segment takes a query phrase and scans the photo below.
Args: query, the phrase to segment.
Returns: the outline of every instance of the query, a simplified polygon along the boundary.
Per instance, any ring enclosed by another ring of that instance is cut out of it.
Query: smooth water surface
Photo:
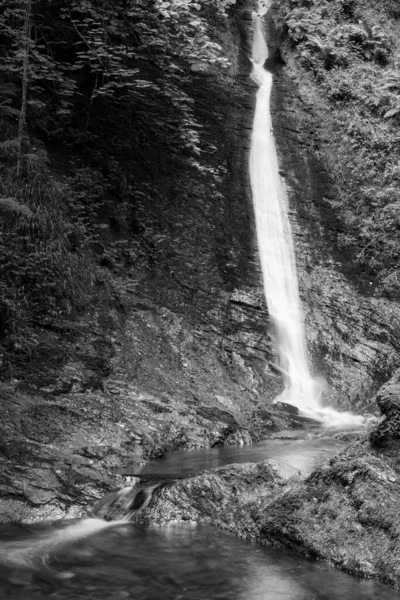
[[[182,476],[193,475],[202,471],[234,463],[259,462],[269,459],[273,460],[280,468],[283,473],[287,473],[289,476],[299,472],[303,475],[308,475],[318,466],[327,461],[332,456],[340,452],[348,443],[333,438],[318,436],[307,439],[266,440],[252,445],[220,447],[216,448],[173,452],[160,459],[146,464],[141,471],[144,474],[157,474]],[[138,469],[126,467],[125,474],[132,474],[137,473]]]
[[[375,600],[394,600],[400,596],[392,589],[372,580],[359,580],[324,564],[305,560],[278,550],[250,545],[220,531],[202,527],[169,526],[164,528],[143,529],[127,524],[110,528],[46,556],[41,572],[15,571],[8,567],[0,570],[0,598],[6,600],[41,600],[49,598],[61,600],[116,600],[120,599],[147,600]],[[60,574],[70,573],[70,578],[61,579]],[[8,537],[13,533],[7,528]]]

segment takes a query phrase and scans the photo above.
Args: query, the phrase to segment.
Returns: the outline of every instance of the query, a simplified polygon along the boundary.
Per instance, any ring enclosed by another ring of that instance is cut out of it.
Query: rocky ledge
[[[0,401],[3,407],[0,428],[0,522],[31,522],[40,520],[78,517],[92,504],[123,483],[122,473],[127,469],[136,473],[145,462],[175,450],[251,443],[270,436],[279,431],[301,429],[308,421],[299,416],[297,410],[282,404],[267,406],[254,404],[251,413],[243,416],[230,405],[218,404],[205,394],[196,398],[182,394],[172,398],[149,393],[134,387],[115,386],[110,393],[111,383],[106,389],[66,393],[55,395],[50,392],[18,389],[17,385],[0,385]]]

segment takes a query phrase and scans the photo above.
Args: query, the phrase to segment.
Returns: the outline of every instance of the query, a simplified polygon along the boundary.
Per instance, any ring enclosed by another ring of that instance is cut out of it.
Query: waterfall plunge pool
[[[276,600],[393,600],[400,597],[396,591],[374,580],[363,580],[346,574],[326,564],[305,559],[286,551],[252,545],[238,539],[233,535],[216,529],[193,524],[146,528],[129,523],[108,523],[95,519],[28,526],[8,525],[0,527],[0,600],[43,600],[48,599],[71,600]],[[234,462],[254,462],[271,458],[281,467],[299,470],[306,474],[343,448],[345,442],[314,434],[313,438],[301,440],[269,440],[250,446],[178,452],[147,464],[141,472],[183,476]]]
[[[143,528],[128,524],[110,528],[74,543],[57,552],[46,554],[40,567],[35,571],[2,568],[0,572],[0,598],[6,600],[114,600],[122,599],[141,600],[374,600],[394,600],[400,597],[397,592],[376,581],[358,579],[325,564],[297,557],[289,552],[247,544],[230,534],[206,527],[172,525],[158,528]],[[0,535],[14,538],[22,535],[19,527],[14,535],[9,525]],[[60,578],[60,573],[68,573],[70,577]],[[32,536],[39,534],[31,531]]]

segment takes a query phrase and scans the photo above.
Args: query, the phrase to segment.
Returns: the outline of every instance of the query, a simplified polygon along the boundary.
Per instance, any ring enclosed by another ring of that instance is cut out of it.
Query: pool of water
[[[63,600],[116,600],[120,599],[145,600],[345,600],[392,600],[400,598],[399,593],[375,581],[355,578],[323,563],[307,560],[285,551],[248,544],[227,533],[194,524],[147,528],[124,522],[109,523],[95,518],[79,521],[61,521],[55,524],[25,525],[9,525],[0,527],[0,600],[43,600],[48,598]],[[267,459],[273,460],[290,475],[294,471],[306,475],[334,454],[341,451],[346,444],[332,437],[307,433],[304,439],[285,439],[269,440],[250,446],[176,452],[146,465],[142,473],[170,476],[184,476],[231,463],[257,462]]]
[[[400,597],[394,590],[373,580],[360,580],[322,563],[310,561],[276,549],[258,547],[238,540],[232,535],[205,527],[172,525],[164,528],[141,528],[128,523],[108,529],[37,557],[35,571],[26,568],[7,566],[0,569],[0,598],[6,600],[43,600],[49,598],[63,600],[116,600],[120,599],[147,600],[375,600],[394,600]],[[7,536],[8,541],[29,535],[16,526],[14,533],[9,525],[0,535]],[[42,527],[40,531],[31,532],[30,540],[50,534],[55,529]]]
[[[141,474],[163,474],[169,476],[177,475],[181,477],[191,475],[210,469],[233,463],[260,462],[267,459],[271,459],[290,475],[296,472],[307,476],[318,466],[324,463],[332,456],[343,450],[349,444],[332,437],[315,434],[309,434],[305,439],[283,439],[267,440],[252,445],[220,447],[216,448],[173,452],[160,459],[147,463],[141,470]],[[138,468],[128,467],[123,471],[127,474],[134,474],[138,472]]]

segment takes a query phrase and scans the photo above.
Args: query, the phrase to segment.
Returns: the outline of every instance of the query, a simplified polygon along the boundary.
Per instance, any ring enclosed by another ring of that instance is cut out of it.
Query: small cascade
[[[307,360],[307,353],[292,235],[288,214],[288,200],[285,188],[280,176],[270,111],[270,97],[272,85],[272,74],[264,69],[264,64],[268,56],[268,49],[263,33],[261,14],[266,12],[265,4],[258,13],[253,13],[254,29],[252,78],[259,86],[257,97],[251,144],[250,165],[250,174],[259,250],[266,299],[270,316],[274,324],[281,369],[285,377],[285,390],[276,400],[297,406],[302,413],[329,426],[360,426],[363,422],[363,418],[349,413],[340,413],[330,408],[324,408],[321,404],[321,396],[324,386],[321,380],[311,376]]]
[[[92,515],[106,521],[112,521],[121,519],[125,522],[130,521],[142,510],[148,506],[154,494],[164,486],[166,482],[162,480],[153,481],[150,477],[150,481],[143,481],[139,478],[131,477],[131,485],[106,496],[93,508]]]

